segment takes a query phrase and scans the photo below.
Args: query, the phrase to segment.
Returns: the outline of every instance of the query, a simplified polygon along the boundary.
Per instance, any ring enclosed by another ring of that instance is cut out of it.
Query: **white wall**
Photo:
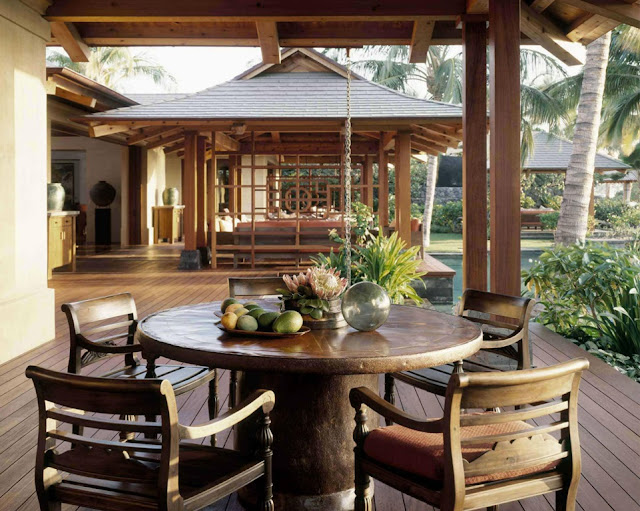
[[[162,194],[166,187],[165,168],[165,156],[162,148],[158,148],[145,151],[143,151],[143,163],[142,182],[144,191],[146,183],[146,193],[143,192],[142,217],[141,222],[143,227],[142,240],[143,244],[153,244],[153,221],[152,206],[163,205]]]
[[[80,202],[88,204],[87,223],[87,244],[95,243],[95,206],[89,197],[89,190],[102,179],[112,185],[116,190],[116,196],[114,201],[111,205],[111,242],[117,244],[121,242],[122,218],[122,171],[128,169],[128,148],[126,147],[86,137],[51,137],[51,148],[54,152],[52,156],[55,160],[58,151],[80,151],[85,153],[85,174],[80,176],[80,183],[85,183],[80,189]]]
[[[173,187],[178,189],[179,195],[179,204],[183,204],[182,195],[182,159],[175,155],[177,154],[173,153],[166,156],[165,168],[166,174],[166,187],[169,188]]]

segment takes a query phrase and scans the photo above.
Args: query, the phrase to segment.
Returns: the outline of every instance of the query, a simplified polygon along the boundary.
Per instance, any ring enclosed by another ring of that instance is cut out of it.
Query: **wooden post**
[[[183,195],[183,199],[185,207],[184,214],[184,228],[185,250],[196,250],[196,206],[197,202],[196,189],[196,146],[197,132],[185,132],[185,139],[184,168]]]
[[[206,181],[206,138],[198,135],[197,139],[196,158],[197,180],[196,191],[197,189],[196,236],[196,245],[198,248],[206,246],[206,220],[207,216],[206,203],[206,192],[207,188]]]
[[[409,131],[399,131],[396,137],[395,154],[395,191],[396,231],[401,239],[406,243],[407,247],[411,247],[411,177],[410,173],[411,153],[411,136]]]
[[[382,232],[389,224],[388,198],[389,194],[388,163],[387,153],[385,151],[383,142],[384,136],[384,132],[380,132],[380,138],[378,154],[378,208],[379,222]]]
[[[512,0],[491,0],[489,8],[490,28],[489,35],[490,57],[490,153],[491,233],[490,251],[491,269],[491,292],[513,295],[521,295],[520,258],[520,128],[520,2]]]
[[[486,161],[487,157],[486,136],[486,31],[486,22],[463,22],[464,75],[463,124],[463,278],[463,289],[470,288],[487,291],[487,174]]]
[[[371,208],[373,208],[373,155],[365,155],[364,165],[362,169],[361,180],[361,194],[362,202]]]
[[[217,243],[218,197],[218,172],[216,158],[215,135],[215,130],[211,134],[212,145],[211,150],[211,178],[208,184],[208,198],[209,214],[211,221],[210,229],[211,235],[210,243],[212,260],[211,264],[212,268],[217,268],[217,253],[216,249]]]

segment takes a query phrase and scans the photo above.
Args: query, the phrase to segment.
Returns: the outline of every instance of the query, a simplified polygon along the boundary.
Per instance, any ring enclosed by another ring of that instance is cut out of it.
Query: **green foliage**
[[[552,212],[543,214],[540,215],[540,219],[542,226],[542,230],[556,230],[560,213],[557,210]]]
[[[533,205],[525,207],[536,208],[551,208],[555,210],[559,210],[564,188],[564,176],[556,174],[529,173],[522,175],[521,179],[522,195],[533,200]]]
[[[535,207],[535,202],[531,197],[527,196],[523,193],[521,193],[520,204],[521,208],[526,209],[531,209]]]
[[[313,292],[310,286],[299,286],[298,291],[294,293],[284,288],[278,288],[276,291],[281,295],[279,299],[286,302],[287,301],[294,302],[299,309],[301,314],[309,314],[315,319],[319,319],[322,317],[322,313],[329,311],[329,301],[314,296]]]
[[[630,206],[622,200],[616,199],[610,199],[606,198],[595,202],[595,217],[597,220],[610,222],[614,216],[621,216],[630,209]]]
[[[360,280],[374,282],[386,290],[392,302],[402,304],[407,298],[419,304],[423,302],[411,285],[413,281],[422,277],[424,273],[419,271],[420,261],[417,257],[419,247],[411,247],[405,250],[406,244],[398,237],[398,233],[394,232],[391,236],[387,237],[380,234],[366,245],[357,248],[358,257],[354,269]]]
[[[555,211],[560,211],[562,200],[562,195],[556,195],[548,198],[545,204],[545,206],[551,208]]]
[[[434,205],[432,221],[432,230],[435,232],[445,232],[458,233],[462,232],[462,225],[461,221],[462,215],[462,201],[452,201],[447,203]]]
[[[634,236],[638,234],[640,230],[640,208],[636,207],[631,207],[618,216],[613,215],[610,219],[611,226],[615,235],[618,236]]]
[[[544,307],[537,320],[563,335],[572,339],[601,358],[619,365],[622,372],[636,378],[639,374],[621,366],[623,362],[632,365],[640,353],[640,252],[636,244],[620,250],[605,244],[584,243],[550,249],[544,252],[530,270],[523,272],[523,279],[532,294],[536,296]]]

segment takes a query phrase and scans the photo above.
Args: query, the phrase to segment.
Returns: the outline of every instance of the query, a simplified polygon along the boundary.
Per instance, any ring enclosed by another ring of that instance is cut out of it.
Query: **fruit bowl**
[[[221,322],[215,322],[215,325],[220,329],[232,336],[252,337],[275,338],[290,338],[303,335],[309,332],[310,328],[303,325],[298,332],[292,333],[281,333],[270,331],[262,331],[258,330],[252,331],[237,329],[229,329],[224,327]]]

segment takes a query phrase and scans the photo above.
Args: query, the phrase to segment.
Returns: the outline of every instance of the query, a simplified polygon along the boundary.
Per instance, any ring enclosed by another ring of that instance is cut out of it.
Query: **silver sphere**
[[[352,327],[361,331],[371,331],[376,329],[385,323],[389,315],[391,303],[390,299],[385,289],[375,283],[363,281],[356,284],[349,288],[342,297],[342,313],[347,323]]]

